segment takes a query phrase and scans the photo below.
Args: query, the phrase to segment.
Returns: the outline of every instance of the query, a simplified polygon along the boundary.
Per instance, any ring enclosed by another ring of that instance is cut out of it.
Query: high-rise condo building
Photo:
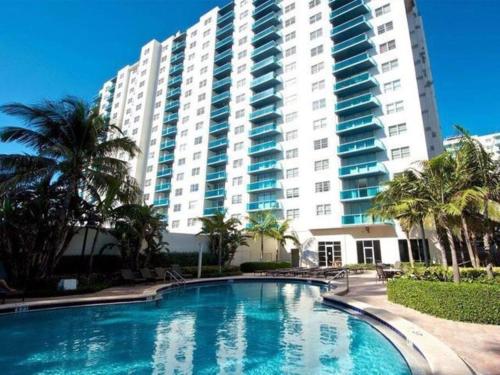
[[[492,133],[479,136],[480,135],[473,135],[472,137],[480,143],[484,148],[488,152],[492,154],[494,159],[500,160],[500,132]],[[452,136],[444,139],[443,143],[446,150],[453,151],[457,148],[462,138],[461,136]]]
[[[443,150],[428,55],[421,18],[413,0],[235,0],[228,5],[210,10],[193,26],[160,42],[153,40],[143,47],[138,61],[119,70],[114,78],[105,83],[100,93],[100,109],[110,122],[136,141],[143,152],[131,161],[130,172],[143,188],[145,201],[163,211],[171,232],[197,233],[201,227],[196,218],[224,210],[246,222],[247,215],[266,210],[273,211],[278,217],[291,219],[291,226],[304,243],[302,258],[305,263],[327,265],[340,261],[346,263],[405,260],[407,256],[406,242],[397,224],[382,222],[366,213],[372,199],[380,190],[383,183],[415,162],[432,157]],[[418,241],[414,240],[416,258],[422,257]]]

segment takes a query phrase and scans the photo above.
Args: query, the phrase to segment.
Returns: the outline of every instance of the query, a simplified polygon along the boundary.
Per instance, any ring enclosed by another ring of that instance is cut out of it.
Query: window
[[[297,112],[293,112],[285,115],[285,121],[286,123],[291,122],[297,119],[298,115],[298,113]]]
[[[394,49],[396,48],[396,44],[395,40],[392,40],[385,43],[380,44],[379,49],[380,53],[384,53]]]
[[[294,198],[298,198],[299,196],[299,188],[291,188],[286,190],[286,198],[289,199]]]
[[[314,141],[314,150],[316,150],[323,149],[328,147],[328,138],[321,138],[323,139],[315,140]]]
[[[293,47],[286,49],[285,54],[286,57],[289,57],[295,54],[296,54],[296,46],[293,46]]]
[[[322,129],[320,128],[325,128],[327,124],[327,120],[326,118],[322,118],[322,119],[315,120],[313,123],[313,130]]]
[[[316,39],[322,37],[323,33],[323,29],[318,29],[310,33],[310,39],[311,41]]]
[[[393,23],[392,21],[378,26],[377,28],[378,34],[382,34],[389,31],[393,30]]]
[[[321,20],[321,13],[318,13],[314,15],[309,18],[310,25],[311,24],[313,24],[318,21]]]
[[[321,2],[321,0],[312,0],[310,1],[309,2],[309,7],[310,9],[320,4]]]
[[[239,125],[241,126],[237,126],[234,130],[234,133],[237,134],[245,133],[244,132],[244,125]]]
[[[199,160],[201,157],[201,152],[197,152],[193,154],[193,160]]]
[[[296,139],[298,136],[298,130],[294,130],[287,132],[285,135],[285,140],[289,141],[290,140]]]
[[[376,17],[377,17],[381,16],[390,12],[390,4],[386,4],[383,6],[375,9],[375,13]]]
[[[177,182],[178,181],[182,181],[184,178],[184,173],[178,173],[176,177]]]
[[[236,119],[243,118],[245,115],[245,110],[243,109],[236,111],[235,116]]]
[[[311,66],[311,74],[315,74],[323,70],[324,68],[324,62],[322,62]]]
[[[188,218],[187,224],[189,228],[190,227],[191,227],[195,225],[196,224],[196,220],[198,219],[194,218]]]
[[[176,228],[178,228],[180,224],[180,221],[178,220],[174,220],[170,223],[172,223],[171,225],[173,229]]]
[[[192,176],[196,176],[200,174],[200,168],[198,167],[194,168],[192,170]]]
[[[316,215],[319,216],[326,215],[330,215],[331,213],[331,204],[319,204],[321,205],[316,205]]]
[[[290,220],[294,219],[299,218],[299,209],[290,209],[286,211],[286,218]]]
[[[311,57],[314,57],[322,53],[323,53],[323,45],[320,45],[311,49]]]
[[[296,70],[296,62],[292,62],[292,63],[285,65],[285,70],[284,68],[285,73],[291,72],[295,70]]]
[[[237,142],[239,143],[235,143],[234,146],[234,151],[242,150],[244,146],[244,143],[242,142]]]
[[[403,101],[398,101],[396,102],[387,104],[386,107],[386,114],[391,114],[403,111],[404,109],[404,105]]]
[[[342,263],[342,259],[341,242],[339,241],[326,241],[324,242],[318,242],[318,265],[321,267],[333,267],[338,266],[339,263]]]
[[[319,100],[313,101],[312,106],[313,110],[318,110],[326,107],[326,98],[325,100],[324,98]]]
[[[329,169],[329,160],[327,159],[322,159],[324,160],[315,161],[314,164],[314,170],[317,171],[325,170]]]
[[[357,257],[358,263],[365,263],[374,264],[382,262],[381,256],[380,241],[378,240],[363,240],[361,241],[356,241],[357,249]]]
[[[243,163],[243,159],[235,159],[237,160],[233,160],[233,168],[237,168],[241,167]]]
[[[387,93],[399,90],[401,87],[401,81],[398,79],[384,84],[384,93]]]
[[[199,189],[199,184],[191,184],[190,187],[190,192],[197,192]]]
[[[175,192],[175,196],[181,196],[183,191],[183,189],[181,188],[176,188],[174,194]]]
[[[241,94],[237,96],[236,99],[236,103],[240,103],[244,101],[245,101],[245,94]]]
[[[390,71],[398,67],[398,61],[399,60],[395,59],[393,60],[392,60],[382,64],[382,72],[385,73]]]
[[[292,3],[288,5],[285,8],[285,13],[287,13],[295,9],[295,3]]]
[[[185,160],[186,162],[185,158],[180,158],[178,161],[178,165],[180,166],[185,165]]]
[[[179,212],[181,209],[181,204],[175,204],[173,208],[174,213],[175,212]]]
[[[243,177],[239,176],[240,177],[236,177],[232,179],[232,186],[237,186],[241,185],[243,181]]]
[[[288,19],[285,22],[285,27],[291,26],[291,25],[295,24],[295,17],[292,17]]]
[[[287,150],[286,153],[286,159],[290,159],[297,158],[298,156],[298,148],[294,148],[296,149]]]
[[[391,150],[391,159],[394,160],[405,158],[408,158],[410,155],[410,150],[408,146],[405,147],[397,148]]]
[[[199,137],[195,137],[194,142],[195,145],[201,144],[202,142],[202,136],[197,136]]]
[[[197,201],[195,200],[191,200],[193,201],[189,201],[189,203],[188,208],[190,209],[194,209],[196,207]]]
[[[323,182],[319,182],[315,183],[315,192],[317,193],[326,192],[330,191],[330,181],[321,181]]]
[[[285,36],[285,42],[288,42],[296,38],[296,33],[294,30],[293,32],[287,33]]]
[[[232,204],[238,204],[242,203],[242,195],[233,195],[232,198]]]
[[[392,125],[394,126],[389,126],[389,136],[395,136],[406,133],[407,132],[407,128],[406,123],[401,123],[403,124]]]
[[[313,92],[319,90],[321,90],[325,88],[325,80],[321,80],[321,81],[314,82],[312,85],[312,90]]]
[[[287,169],[286,172],[286,178],[294,178],[298,177],[299,173],[298,168],[294,168],[290,169]]]

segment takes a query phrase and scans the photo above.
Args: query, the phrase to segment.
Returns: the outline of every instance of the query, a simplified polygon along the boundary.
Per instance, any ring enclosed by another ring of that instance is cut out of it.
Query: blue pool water
[[[368,324],[346,313],[322,304],[320,286],[298,283],[276,282],[234,282],[189,287],[165,293],[162,302],[63,309],[11,315],[0,317],[0,374],[255,374],[411,374],[402,356],[388,340]]]

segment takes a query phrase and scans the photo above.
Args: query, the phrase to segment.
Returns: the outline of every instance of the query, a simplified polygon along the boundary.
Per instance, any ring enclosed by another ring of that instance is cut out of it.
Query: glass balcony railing
[[[224,39],[216,43],[215,48],[216,52],[221,52],[232,46],[233,42],[233,37],[231,36],[229,36]]]
[[[378,83],[370,72],[365,72],[348,78],[337,82],[334,87],[334,92],[337,96],[350,95],[374,87],[378,85]]]
[[[351,156],[369,152],[380,151],[384,150],[385,148],[381,141],[375,138],[369,138],[361,140],[342,144],[337,148],[337,154],[340,156]]]
[[[374,198],[381,190],[381,186],[373,186],[369,187],[354,189],[344,190],[340,192],[340,200],[344,202],[348,201],[352,201],[367,200]]]
[[[232,68],[232,67],[231,63],[227,63],[223,65],[215,69],[214,70],[214,74],[212,75],[218,79],[224,77],[231,74]]]
[[[223,52],[215,54],[215,58],[214,60],[215,64],[220,66],[220,65],[228,62],[231,61],[232,57],[232,50],[228,50]]]
[[[337,134],[342,135],[355,134],[367,131],[372,130],[382,129],[383,127],[379,120],[373,115],[368,115],[342,122],[337,124],[336,130]]]
[[[252,43],[254,47],[258,47],[264,43],[275,40],[280,38],[281,35],[278,28],[276,26],[272,26],[268,28],[255,35],[252,39]]]
[[[180,50],[184,49],[186,45],[186,42],[184,41],[180,42],[178,42],[173,44],[172,48],[172,52],[175,53],[179,51]]]
[[[329,3],[331,9],[333,10],[337,9],[346,4],[347,4],[353,0],[330,0]]]
[[[339,178],[347,178],[363,176],[372,175],[383,174],[387,174],[387,171],[385,167],[382,162],[372,161],[374,162],[363,163],[354,165],[346,166],[339,168]]]
[[[180,105],[180,102],[177,100],[173,101],[168,102],[166,106],[165,105],[165,110],[168,111],[173,111],[178,109]]]
[[[181,64],[177,65],[175,65],[170,68],[169,73],[172,76],[176,76],[182,73],[183,71],[183,65]]]
[[[255,49],[252,53],[252,58],[254,61],[259,60],[265,59],[265,58],[276,55],[280,50],[278,43],[275,41],[270,41],[259,47]]]
[[[159,157],[159,163],[170,163],[174,161],[174,155],[172,154],[168,154]]]
[[[224,198],[225,196],[225,189],[221,188],[223,189],[219,189],[209,190],[205,192],[205,198],[208,199],[213,199]]]
[[[176,88],[174,89],[170,89],[167,94],[167,99],[179,98],[177,97],[179,97],[181,93],[181,89],[180,88]]]
[[[170,114],[164,117],[164,121],[163,122],[168,124],[172,124],[177,122],[179,117],[177,113],[173,114]]]
[[[168,80],[168,87],[179,87],[181,85],[182,81],[182,77],[175,77]]]
[[[332,11],[330,18],[333,24],[340,24],[346,21],[369,12],[369,9],[364,0],[354,0]]]
[[[269,153],[280,152],[281,150],[278,145],[276,141],[269,141],[261,143],[260,143],[250,147],[248,150],[248,154],[251,155],[259,155]]]
[[[179,62],[183,60],[185,56],[184,53],[179,53],[177,54],[172,56],[171,60],[171,64],[173,64]]]
[[[214,96],[212,98],[212,105],[223,105],[229,103],[231,98],[231,94],[229,90],[227,91],[222,93]]]
[[[334,64],[333,70],[334,74],[337,78],[344,78],[369,69],[377,65],[376,64],[375,61],[371,58],[369,54],[365,52],[347,59],[341,61]]]
[[[168,177],[172,175],[172,168],[162,168],[164,169],[159,169],[157,172],[157,177]]]
[[[221,80],[215,81],[213,84],[213,90],[218,93],[227,89],[231,86],[231,77],[229,77]]]
[[[212,166],[219,165],[227,163],[228,158],[227,154],[218,154],[220,155],[215,155],[208,158],[207,161],[207,165]]]
[[[248,173],[250,174],[265,173],[273,171],[277,171],[281,170],[281,166],[279,165],[278,161],[274,159],[264,161],[255,163],[249,165],[248,169]]]
[[[229,130],[229,124],[226,122],[223,123],[215,124],[211,126],[210,125],[209,133],[214,135],[226,132]]]
[[[269,200],[265,201],[261,201],[251,202],[247,204],[247,211],[252,212],[252,211],[273,210],[279,209],[281,208],[279,202],[275,200]]]
[[[266,15],[266,16],[262,17],[257,21],[253,23],[252,29],[254,33],[258,33],[268,27],[273,25],[277,25],[281,22],[277,12],[271,12]]]
[[[280,113],[277,109],[276,105],[270,105],[255,111],[250,114],[250,121],[266,121],[272,119],[274,119],[280,117]]]
[[[234,28],[233,24],[229,24],[219,29],[218,29],[216,33],[216,36],[219,40],[223,38],[233,34]]]
[[[390,224],[389,222],[385,221],[380,218],[365,214],[353,214],[351,215],[346,215],[342,216],[342,225],[357,225],[378,224]]]
[[[166,206],[170,203],[169,202],[168,198],[159,198],[161,199],[157,199],[153,201],[154,206]]]
[[[217,139],[209,142],[208,147],[209,150],[214,150],[223,148],[227,148],[228,143],[228,139],[224,137],[224,138]]]
[[[253,192],[264,191],[281,189],[276,179],[269,179],[265,180],[251,183],[247,185],[247,192]]]
[[[280,134],[280,131],[276,123],[271,123],[263,125],[254,128],[250,130],[249,134],[249,138],[253,139],[257,139],[263,137]]]
[[[280,79],[279,79],[277,74],[273,72],[270,72],[266,74],[259,77],[255,79],[251,82],[251,89],[255,91],[256,90],[263,90],[263,89],[271,87],[280,83]]]
[[[157,184],[155,187],[155,191],[157,192],[170,191],[171,189],[171,184],[169,183],[163,183],[161,184]]]
[[[171,140],[164,142],[160,144],[160,150],[164,150],[171,149],[175,148],[175,144],[176,144],[175,140]]]
[[[277,0],[269,0],[254,8],[253,15],[254,19],[258,19],[264,15],[271,11],[279,11],[280,9],[279,1]]]
[[[211,119],[215,121],[218,121],[222,119],[228,118],[230,114],[230,108],[228,105],[219,109],[213,110],[211,113]]]
[[[231,11],[224,15],[218,17],[217,22],[218,27],[221,27],[232,21],[234,18],[234,11]]]
[[[218,172],[208,173],[206,177],[206,181],[209,182],[224,180],[227,178],[227,175],[225,171],[220,171]]]
[[[162,134],[162,136],[167,136],[167,137],[171,136],[175,136],[177,132],[177,128],[175,127],[168,127],[165,129],[163,129]]]
[[[252,69],[251,70],[252,75],[257,76],[277,69],[281,67],[281,63],[277,57],[272,56],[272,57],[267,58],[253,65]]]
[[[281,97],[274,88],[270,88],[255,95],[251,97],[250,101],[251,105],[256,105],[267,104],[275,102],[280,100],[282,98]]]
[[[225,208],[222,206],[218,207],[214,207],[206,208],[204,210],[204,216],[210,216],[214,215],[219,212],[225,212]]]
[[[340,101],[336,104],[335,109],[336,114],[340,116],[347,116],[373,108],[381,106],[378,100],[373,94],[364,94],[352,98]]]
[[[340,60],[366,51],[374,47],[366,34],[361,34],[344,41],[340,43],[334,45],[332,49],[332,55],[336,60],[340,59]]]
[[[341,24],[333,27],[331,34],[331,36],[335,42],[341,42],[361,33],[366,32],[372,29],[371,25],[367,20],[366,16],[363,15]]]

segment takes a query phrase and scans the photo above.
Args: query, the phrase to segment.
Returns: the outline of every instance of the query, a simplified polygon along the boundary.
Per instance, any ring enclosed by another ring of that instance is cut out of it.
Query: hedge
[[[277,269],[290,268],[291,264],[287,262],[245,262],[247,263],[243,263],[239,266],[241,271],[246,273],[259,271],[272,270]]]
[[[418,280],[437,281],[451,281],[453,278],[453,272],[451,267],[433,266],[426,267],[424,266],[418,266],[410,267],[409,264],[404,264],[402,267],[404,273],[404,277]],[[500,282],[500,267],[493,268],[493,272],[496,278],[492,279],[488,279],[485,268],[472,268],[460,267],[460,271],[461,281],[466,282],[475,282],[496,283]]]
[[[428,281],[404,279],[394,279],[387,282],[388,299],[392,302],[400,304],[431,315],[446,319],[460,321],[487,324],[500,324],[500,284],[466,283],[455,284],[450,282]]]
[[[203,266],[201,274],[202,277],[217,277],[232,276],[236,276],[241,275],[241,272],[238,266],[226,266],[222,268],[222,274],[219,273],[219,266]],[[198,267],[182,267],[183,274],[190,274],[192,278],[196,278],[198,273]]]

